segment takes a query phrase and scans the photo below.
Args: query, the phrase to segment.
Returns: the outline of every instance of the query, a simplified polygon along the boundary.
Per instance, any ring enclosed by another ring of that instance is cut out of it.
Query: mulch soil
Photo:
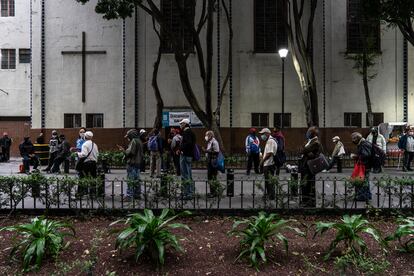
[[[108,225],[117,218],[104,218],[89,217],[85,218],[69,218],[76,230],[76,238],[67,238],[70,243],[69,247],[63,251],[56,262],[52,260],[45,260],[39,272],[30,272],[29,275],[107,275],[111,272],[117,272],[111,275],[258,275],[340,275],[335,268],[333,258],[325,262],[323,256],[336,233],[328,231],[325,236],[313,238],[313,232],[314,228],[310,227],[306,238],[300,237],[290,233],[285,234],[289,239],[289,255],[284,251],[283,246],[280,242],[276,242],[269,250],[270,262],[260,267],[260,273],[250,267],[246,260],[234,262],[240,251],[239,238],[227,234],[236,218],[232,217],[193,217],[178,220],[191,226],[192,232],[179,229],[172,231],[180,236],[180,242],[184,249],[182,253],[173,252],[167,249],[165,264],[163,268],[157,270],[146,257],[140,258],[136,263],[133,249],[120,252],[115,250],[115,235],[109,232],[116,227]],[[414,255],[402,253],[395,250],[396,243],[391,243],[388,256],[384,256],[379,248],[371,238],[366,237],[370,254],[380,260],[386,260],[391,263],[383,275],[414,275]],[[20,264],[10,261],[9,254],[12,243],[11,232],[0,232],[0,275],[17,275],[21,270]],[[393,218],[379,218],[370,220],[385,235],[392,233],[396,227]],[[340,219],[336,217],[294,216],[298,221],[298,226],[304,231],[307,225],[311,225],[316,221],[332,221]],[[29,221],[29,217],[10,218],[0,217],[0,227]],[[93,274],[87,274],[86,269],[88,261],[93,264],[91,270]],[[354,271],[347,275],[357,275],[361,274]]]

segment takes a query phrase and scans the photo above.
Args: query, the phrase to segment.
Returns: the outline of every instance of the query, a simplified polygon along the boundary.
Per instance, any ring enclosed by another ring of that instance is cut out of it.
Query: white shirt
[[[272,138],[270,136],[266,143],[263,155],[263,159],[267,154],[268,153],[272,153],[272,156],[266,160],[263,164],[263,166],[270,166],[274,164],[274,162],[273,157],[276,155],[277,151],[277,142]]]
[[[81,152],[79,153],[78,154],[79,158],[89,156],[86,158],[85,162],[92,161],[93,161],[97,162],[98,156],[99,155],[98,146],[90,140],[87,140],[87,141],[83,143]],[[92,149],[92,145],[93,143],[93,147]],[[92,153],[89,154],[89,152],[90,152]]]
[[[406,149],[407,152],[414,152],[414,138],[412,136],[408,136],[407,138]]]

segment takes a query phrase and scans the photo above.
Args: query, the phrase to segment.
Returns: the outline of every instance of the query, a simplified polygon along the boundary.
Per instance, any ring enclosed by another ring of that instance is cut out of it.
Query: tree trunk
[[[157,102],[156,111],[156,118],[155,118],[153,127],[159,129],[163,128],[162,127],[162,113],[164,106],[164,105],[157,81],[157,77],[160,63],[162,54],[161,47],[161,39],[160,42],[160,46],[159,46],[157,59],[154,64],[154,68],[152,78],[152,84],[154,91],[155,97]]]
[[[368,112],[367,116],[368,122],[369,127],[373,127],[373,121],[372,106],[370,98],[368,82],[368,75],[367,58],[367,54],[365,53],[363,53],[362,62],[362,73],[363,78],[364,90],[367,108],[367,112]]]

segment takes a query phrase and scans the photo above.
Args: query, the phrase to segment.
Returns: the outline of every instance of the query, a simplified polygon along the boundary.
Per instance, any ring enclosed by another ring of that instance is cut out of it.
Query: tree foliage
[[[394,27],[398,27],[406,39],[414,46],[414,31],[413,27],[414,21],[414,1],[410,0],[365,0],[361,1],[365,7],[365,10],[372,16],[376,17],[386,23],[390,26]]]

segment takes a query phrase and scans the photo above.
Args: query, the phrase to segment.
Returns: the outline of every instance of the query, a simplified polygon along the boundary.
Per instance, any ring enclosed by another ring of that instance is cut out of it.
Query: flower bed
[[[179,241],[184,250],[180,253],[167,249],[164,267],[157,269],[147,255],[135,262],[135,250],[131,249],[120,252],[115,250],[115,244],[116,234],[110,234],[112,228],[121,229],[122,225],[109,226],[115,219],[86,217],[82,219],[76,218],[69,219],[76,231],[76,237],[67,237],[70,244],[58,257],[55,263],[52,259],[46,259],[39,272],[32,272],[28,275],[86,275],[86,272],[91,272],[95,275],[211,275],[253,275],[257,273],[255,269],[250,267],[248,261],[244,259],[234,262],[240,252],[239,242],[242,237],[227,235],[237,218],[231,217],[195,217],[179,219],[178,222],[185,223],[191,228],[191,232],[184,229],[175,229],[171,231],[181,237]],[[313,238],[313,234],[315,230],[314,224],[319,221],[327,221],[340,222],[340,217],[320,217],[312,216],[302,217],[296,216],[297,226],[306,234],[307,238],[301,237],[290,231],[283,232],[289,242],[289,249],[287,254],[281,241],[276,240],[267,246],[268,263],[260,266],[260,275],[321,275],[330,274],[339,275],[338,266],[334,264],[336,259],[345,247],[341,245],[331,254],[331,258],[325,261],[324,257],[328,250],[330,244],[337,233],[329,229],[324,235]],[[412,254],[403,253],[395,249],[397,242],[390,242],[388,249],[388,255],[384,255],[378,243],[368,235],[364,235],[370,255],[378,261],[390,264],[381,272],[385,275],[405,275],[414,269],[413,258]],[[11,239],[12,233],[6,232],[1,232],[0,255],[0,271],[5,275],[16,275],[21,269],[21,264],[9,261],[8,254],[12,243]],[[397,227],[394,218],[372,218],[368,220],[385,236],[393,234]],[[13,225],[17,223],[25,223],[29,221],[28,217],[14,219],[0,218],[0,226]],[[369,270],[365,273],[370,274],[369,268],[373,269],[372,274],[379,275],[373,271],[378,267],[372,264],[364,264],[363,268]],[[356,275],[356,271],[348,271],[349,275]]]

